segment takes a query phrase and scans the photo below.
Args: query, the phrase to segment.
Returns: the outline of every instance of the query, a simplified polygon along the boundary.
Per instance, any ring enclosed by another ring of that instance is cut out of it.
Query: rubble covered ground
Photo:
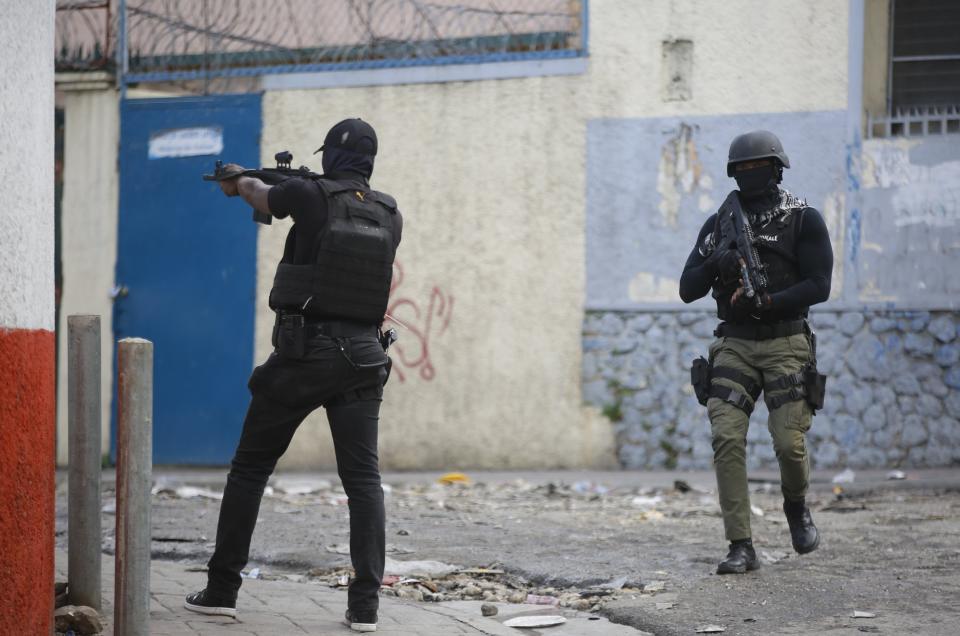
[[[425,603],[485,602],[543,605],[545,610],[593,612],[616,622],[660,635],[701,633],[752,634],[891,633],[956,634],[960,609],[960,470],[896,474],[907,479],[889,481],[885,473],[841,475],[842,484],[832,484],[832,474],[817,475],[808,501],[824,538],[820,550],[801,558],[792,551],[775,475],[758,476],[752,483],[754,541],[764,565],[748,575],[718,576],[713,573],[726,548],[711,473],[574,472],[457,474],[395,474],[383,479],[387,512],[387,572],[382,593]],[[275,477],[265,493],[246,576],[344,588],[350,577],[346,498],[335,476],[288,474]],[[153,498],[153,556],[192,563],[201,569],[212,551],[224,471],[173,471],[157,473]],[[104,482],[104,551],[113,552],[113,482]],[[59,546],[66,547],[66,478],[59,476],[57,530]]]

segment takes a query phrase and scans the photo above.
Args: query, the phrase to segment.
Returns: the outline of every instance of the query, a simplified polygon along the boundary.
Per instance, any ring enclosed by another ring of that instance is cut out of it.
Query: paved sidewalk
[[[207,580],[204,572],[190,571],[188,564],[154,560],[151,569],[151,636],[210,636],[226,634],[247,636],[342,635],[354,633],[341,623],[346,606],[347,592],[316,584],[273,580],[245,579],[238,600],[238,619],[204,616],[187,611],[183,606],[184,595],[202,588]],[[517,636],[527,631],[505,627],[497,620],[481,617],[478,603],[416,603],[383,596],[380,607],[378,633],[387,636]],[[525,605],[497,604],[501,609],[501,621],[508,616],[546,613],[568,615],[568,624],[550,631],[556,636],[637,636],[644,633],[579,612]],[[104,636],[112,636],[114,573],[114,558],[103,554],[103,566]],[[67,554],[59,549],[56,554],[57,580],[66,581]]]

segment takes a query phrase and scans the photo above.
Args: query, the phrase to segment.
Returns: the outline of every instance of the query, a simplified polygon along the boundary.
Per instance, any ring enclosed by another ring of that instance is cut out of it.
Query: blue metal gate
[[[227,464],[234,449],[249,398],[245,383],[252,368],[256,270],[256,227],[242,202],[224,197],[216,183],[201,181],[201,173],[211,171],[216,158],[249,166],[258,166],[261,125],[260,94],[122,101],[121,121],[118,253],[116,277],[118,295],[114,307],[115,338],[139,336],[154,341],[154,462],[166,464]]]

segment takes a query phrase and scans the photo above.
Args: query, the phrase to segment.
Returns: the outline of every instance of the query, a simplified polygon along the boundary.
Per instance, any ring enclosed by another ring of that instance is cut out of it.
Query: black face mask
[[[779,172],[776,165],[768,165],[735,172],[734,177],[738,185],[740,192],[748,196],[756,196],[762,194],[775,187],[779,180]]]
[[[369,179],[372,174],[374,163],[374,156],[352,152],[338,148],[333,147],[323,150],[322,161],[323,173],[328,174],[334,172],[353,172]]]

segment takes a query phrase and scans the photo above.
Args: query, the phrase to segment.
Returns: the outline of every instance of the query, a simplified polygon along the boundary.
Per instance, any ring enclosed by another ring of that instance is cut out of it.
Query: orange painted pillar
[[[0,170],[5,184],[0,189],[0,583],[0,617],[19,634],[43,635],[52,634],[55,460],[54,262],[54,155],[54,0],[6,3],[0,23],[0,76],[8,89],[0,100]]]

